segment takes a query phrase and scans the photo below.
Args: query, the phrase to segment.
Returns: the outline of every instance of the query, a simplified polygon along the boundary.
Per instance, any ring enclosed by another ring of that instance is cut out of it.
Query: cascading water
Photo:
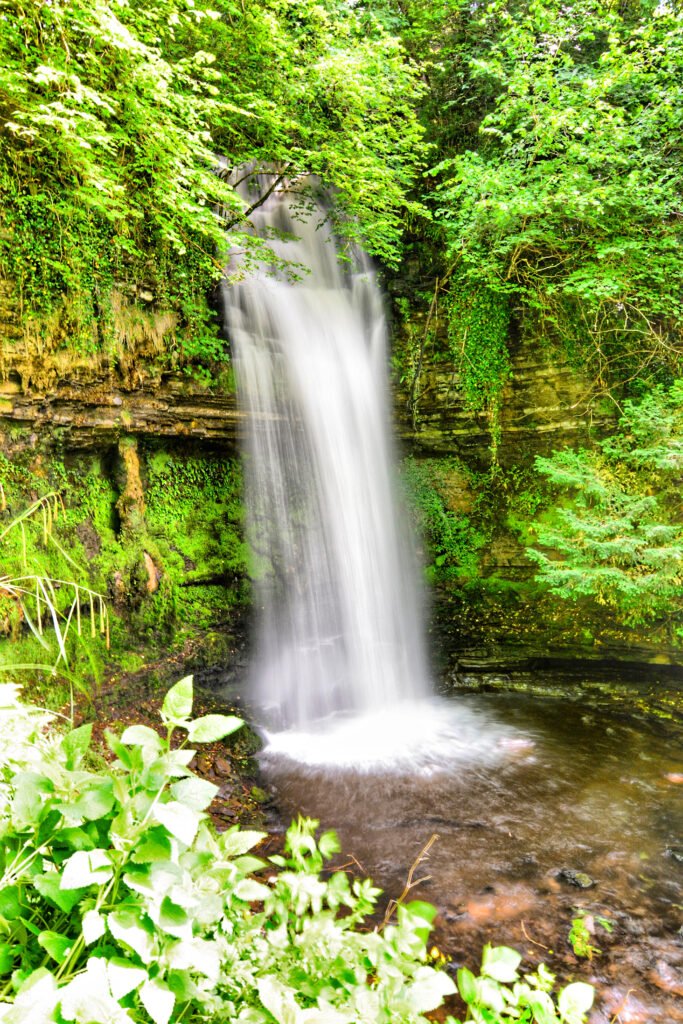
[[[421,610],[414,566],[396,508],[387,406],[385,321],[378,287],[367,259],[358,252],[341,262],[324,207],[302,210],[285,190],[275,190],[251,217],[253,228],[283,260],[298,265],[296,276],[264,267],[248,274],[242,284],[224,287],[226,321],[233,345],[240,402],[243,410],[249,532],[256,563],[257,639],[252,691],[273,749],[314,761],[390,760],[428,742],[433,749],[445,723],[429,699],[431,690],[423,647]],[[263,194],[274,180],[262,176],[256,181]]]

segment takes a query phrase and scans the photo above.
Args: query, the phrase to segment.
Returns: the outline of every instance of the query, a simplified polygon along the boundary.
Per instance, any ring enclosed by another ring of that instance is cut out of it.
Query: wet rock
[[[668,963],[662,960],[658,960],[654,968],[649,972],[648,977],[651,982],[659,988],[665,991],[679,996],[683,996],[683,974]]]
[[[593,888],[597,883],[587,873],[577,870],[569,868],[563,868],[555,875],[559,880],[583,890]]]
[[[535,895],[527,888],[521,885],[508,888],[503,892],[494,891],[490,893],[486,893],[467,902],[466,909],[470,919],[476,922],[505,921],[513,920],[529,913],[536,905]]]
[[[232,771],[230,764],[224,758],[216,757],[214,761],[214,770],[217,776],[222,777],[227,777],[231,775]]]

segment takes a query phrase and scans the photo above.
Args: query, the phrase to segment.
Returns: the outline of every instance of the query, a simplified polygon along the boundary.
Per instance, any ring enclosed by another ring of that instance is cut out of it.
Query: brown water
[[[564,979],[578,977],[596,984],[599,992],[591,1024],[672,1024],[683,1019],[683,731],[674,727],[636,726],[578,704],[518,696],[469,694],[455,697],[455,709],[501,725],[501,738],[492,752],[476,748],[470,761],[459,752],[450,766],[440,753],[439,766],[413,775],[405,771],[303,768],[284,758],[265,759],[263,767],[284,821],[300,811],[337,830],[347,859],[354,858],[391,898],[401,894],[411,866],[432,835],[439,835],[414,877],[424,879],[410,895],[430,900],[439,907],[435,940],[455,965],[476,966],[484,941],[514,945],[531,965],[543,960]],[[602,951],[589,962],[575,957],[566,937],[578,909],[613,923],[611,935],[596,923],[592,943]],[[585,873],[594,884],[584,890],[572,884],[562,870]]]

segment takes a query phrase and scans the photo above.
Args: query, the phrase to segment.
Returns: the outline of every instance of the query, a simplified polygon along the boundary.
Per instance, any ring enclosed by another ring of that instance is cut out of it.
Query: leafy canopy
[[[153,0],[36,0],[0,0],[0,199],[4,224],[0,237],[0,270],[14,282],[23,319],[58,315],[67,344],[98,348],[116,328],[111,291],[131,281],[180,313],[177,336],[187,354],[217,355],[205,295],[222,272],[227,245],[254,248],[262,244],[247,232],[243,204],[220,171],[219,155],[231,169],[249,162],[278,165],[295,176],[307,171],[318,173],[337,196],[338,211],[348,234],[361,237],[372,253],[396,263],[408,189],[425,151],[412,103],[420,90],[416,72],[399,43],[372,14],[339,0]]]

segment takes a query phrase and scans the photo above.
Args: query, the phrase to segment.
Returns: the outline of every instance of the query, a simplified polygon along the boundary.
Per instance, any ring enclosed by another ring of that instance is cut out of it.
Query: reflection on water
[[[577,706],[510,695],[461,695],[448,708],[448,728],[437,729],[435,704],[434,748],[423,729],[419,746],[411,745],[419,771],[389,770],[378,764],[387,734],[396,742],[397,716],[376,717],[364,734],[365,749],[352,749],[349,732],[319,746],[311,736],[307,766],[290,759],[301,754],[301,736],[291,750],[281,738],[264,758],[263,767],[285,819],[301,811],[338,830],[345,855],[352,855],[391,896],[401,893],[410,866],[432,834],[439,834],[421,874],[430,876],[418,893],[439,905],[441,925],[440,939],[454,958],[472,963],[481,944],[490,939],[507,942],[562,969],[572,960],[566,937],[576,907],[613,919],[614,935],[598,934],[594,943],[611,953],[583,967],[583,977],[596,976],[613,1008],[597,1011],[592,1020],[607,1021],[630,984],[634,991],[618,1020],[654,1024],[683,1020],[672,999],[683,991],[681,952],[676,953],[676,933],[683,923],[683,786],[679,784],[681,744],[658,735]],[[595,884],[582,891],[559,876],[562,869],[585,873]],[[323,766],[325,751],[343,764],[331,769]],[[349,767],[363,751],[367,755],[362,772]],[[454,757],[449,761],[445,750],[452,741]]]

